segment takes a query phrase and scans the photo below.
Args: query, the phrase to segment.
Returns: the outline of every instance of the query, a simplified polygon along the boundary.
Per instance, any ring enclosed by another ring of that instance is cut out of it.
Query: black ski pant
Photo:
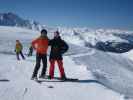
[[[19,56],[20,54],[23,59],[25,59],[25,58],[21,50],[20,52],[18,52],[16,53],[17,59],[18,60],[20,60]]]
[[[43,65],[41,75],[42,77],[45,76],[47,67],[47,55],[45,54],[36,54],[36,63],[32,77],[37,77],[38,72],[40,68],[41,62],[42,60]]]

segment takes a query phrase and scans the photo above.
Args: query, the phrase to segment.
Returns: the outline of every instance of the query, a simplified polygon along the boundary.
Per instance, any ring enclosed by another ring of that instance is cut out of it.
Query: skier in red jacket
[[[43,66],[42,71],[42,72],[40,76],[40,78],[44,78],[46,73],[47,65],[47,56],[48,42],[47,32],[44,28],[41,32],[41,36],[36,39],[33,41],[32,42],[32,46],[36,51],[36,63],[32,77],[32,79],[37,79],[38,70],[40,69],[40,64],[42,59]]]

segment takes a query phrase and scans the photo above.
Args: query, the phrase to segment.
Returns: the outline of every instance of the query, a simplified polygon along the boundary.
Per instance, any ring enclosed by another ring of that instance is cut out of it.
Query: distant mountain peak
[[[43,26],[39,24],[39,22],[32,20],[33,21],[25,19],[24,19],[17,15],[17,14],[10,12],[6,12],[8,13],[0,13],[0,26],[15,26],[19,27],[26,28],[39,31],[40,30],[44,27]]]

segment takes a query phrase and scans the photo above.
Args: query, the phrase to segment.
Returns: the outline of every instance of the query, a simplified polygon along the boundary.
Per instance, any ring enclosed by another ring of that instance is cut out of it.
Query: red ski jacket
[[[32,47],[38,52],[36,53],[43,54],[47,54],[48,44],[48,40],[47,36],[43,37],[41,36],[35,40],[32,41]]]

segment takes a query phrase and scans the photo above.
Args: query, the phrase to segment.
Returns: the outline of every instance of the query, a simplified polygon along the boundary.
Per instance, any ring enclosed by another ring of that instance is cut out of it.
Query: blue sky
[[[100,28],[110,28],[129,29],[133,29],[133,0],[0,0],[0,12],[13,12],[27,19],[33,19],[40,22],[42,24],[43,24],[51,26],[56,26],[61,25],[59,26],[77,27],[81,27]]]

